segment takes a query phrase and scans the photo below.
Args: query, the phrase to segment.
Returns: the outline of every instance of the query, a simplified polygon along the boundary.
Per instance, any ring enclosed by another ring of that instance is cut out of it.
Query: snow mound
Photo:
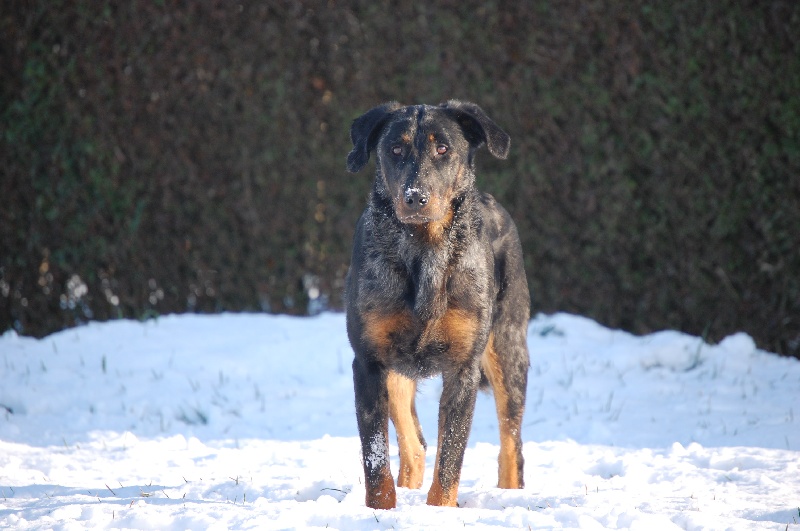
[[[38,340],[7,332],[0,337],[0,528],[29,529],[121,528],[128,529],[404,529],[466,527],[477,529],[800,529],[800,425],[800,362],[758,350],[749,336],[735,333],[715,346],[679,332],[665,331],[641,337],[606,328],[584,317],[562,314],[536,316],[529,325],[531,365],[523,429],[526,489],[515,491],[497,489],[498,426],[491,395],[480,394],[463,469],[457,509],[426,507],[436,448],[428,448],[423,490],[398,489],[398,509],[379,512],[366,508],[353,401],[350,351],[342,314],[326,314],[312,318],[242,314],[168,316],[145,322],[123,321],[92,323]],[[436,440],[439,379],[421,384],[417,407],[428,442]],[[397,472],[397,448],[392,443],[388,459]]]

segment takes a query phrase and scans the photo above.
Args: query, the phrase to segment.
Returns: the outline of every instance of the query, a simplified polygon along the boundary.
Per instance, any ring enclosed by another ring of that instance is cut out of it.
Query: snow
[[[749,336],[738,333],[713,346],[695,337],[669,331],[637,337],[571,314],[539,315],[529,325],[532,364],[523,429],[526,489],[515,491],[497,489],[498,427],[490,394],[479,395],[458,496],[459,509],[425,506],[436,448],[428,448],[423,490],[398,489],[398,508],[388,511],[366,509],[350,367],[352,357],[341,313],[302,318],[256,314],[167,316],[146,322],[124,321],[92,323],[38,340],[7,332],[0,337],[0,528],[27,529],[411,529],[447,527],[537,529],[800,529],[800,422],[800,362],[758,350]],[[428,441],[435,441],[439,379],[422,383],[416,406]],[[389,460],[396,475],[399,460],[392,430]]]

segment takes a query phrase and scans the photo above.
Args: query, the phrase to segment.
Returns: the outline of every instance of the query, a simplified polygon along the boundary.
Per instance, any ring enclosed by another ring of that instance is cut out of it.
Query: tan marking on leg
[[[441,340],[449,344],[450,348],[447,356],[456,364],[460,364],[467,361],[472,352],[478,331],[478,318],[475,314],[459,309],[449,309],[444,315],[441,320],[440,328]]]
[[[433,483],[428,493],[426,503],[432,506],[442,506],[457,507],[457,484],[452,487],[449,491],[444,491],[437,474],[434,477]]]
[[[412,413],[416,392],[416,382],[391,370],[387,377],[387,384],[389,399],[389,415],[396,429],[400,456],[400,468],[397,483],[398,487],[417,489],[422,486],[425,463],[425,449],[418,437],[416,425]]]
[[[391,473],[386,473],[380,479],[380,483],[373,490],[367,484],[366,499],[366,505],[374,509],[391,509],[396,507],[396,492]]]
[[[508,415],[508,394],[504,383],[502,370],[493,342],[493,335],[490,335],[486,349],[481,360],[481,365],[493,390],[500,429],[500,445],[498,481],[498,488],[521,488],[521,479],[519,473],[517,454],[517,435],[514,431],[519,429],[519,419],[511,419]]]
[[[443,419],[440,413],[438,425],[437,449],[433,477],[433,481],[428,493],[426,504],[434,506],[445,506],[456,507],[457,503],[458,485],[459,481],[460,471],[456,474],[456,479],[454,483],[447,492],[443,487],[440,478],[440,464],[443,436]]]
[[[445,491],[439,478],[439,464],[441,452],[442,440],[442,423],[440,418],[438,433],[436,461],[433,476],[433,482],[429,490],[426,503],[433,506],[445,506],[456,507],[457,503],[458,481],[453,485],[449,491]]]
[[[384,352],[390,348],[394,335],[410,328],[411,324],[411,315],[407,312],[399,312],[391,314],[384,314],[376,312],[362,314],[362,317],[364,325],[362,335],[363,338],[380,352]]]

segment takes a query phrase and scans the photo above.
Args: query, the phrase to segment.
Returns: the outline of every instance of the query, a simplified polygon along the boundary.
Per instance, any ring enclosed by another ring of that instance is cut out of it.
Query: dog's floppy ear
[[[444,109],[451,111],[462,128],[468,141],[475,147],[479,147],[485,142],[490,153],[497,158],[506,159],[510,148],[510,136],[492,121],[487,115],[477,104],[455,100],[450,100],[440,105]]]
[[[359,171],[369,160],[370,153],[375,147],[382,129],[391,112],[403,106],[397,102],[392,101],[373,108],[352,122],[350,134],[354,146],[347,158],[347,170],[354,173]]]

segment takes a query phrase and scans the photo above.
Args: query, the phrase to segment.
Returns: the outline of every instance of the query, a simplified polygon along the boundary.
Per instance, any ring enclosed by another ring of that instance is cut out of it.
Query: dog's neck
[[[434,222],[413,225],[400,222],[395,215],[391,200],[376,193],[372,200],[373,218],[376,228],[390,231],[399,234],[397,253],[397,257],[409,275],[414,291],[413,312],[421,320],[439,319],[446,312],[448,304],[446,285],[450,270],[463,253],[462,242],[471,241],[468,233],[474,230],[472,212],[477,201],[477,193],[473,188],[454,198],[444,219]]]

